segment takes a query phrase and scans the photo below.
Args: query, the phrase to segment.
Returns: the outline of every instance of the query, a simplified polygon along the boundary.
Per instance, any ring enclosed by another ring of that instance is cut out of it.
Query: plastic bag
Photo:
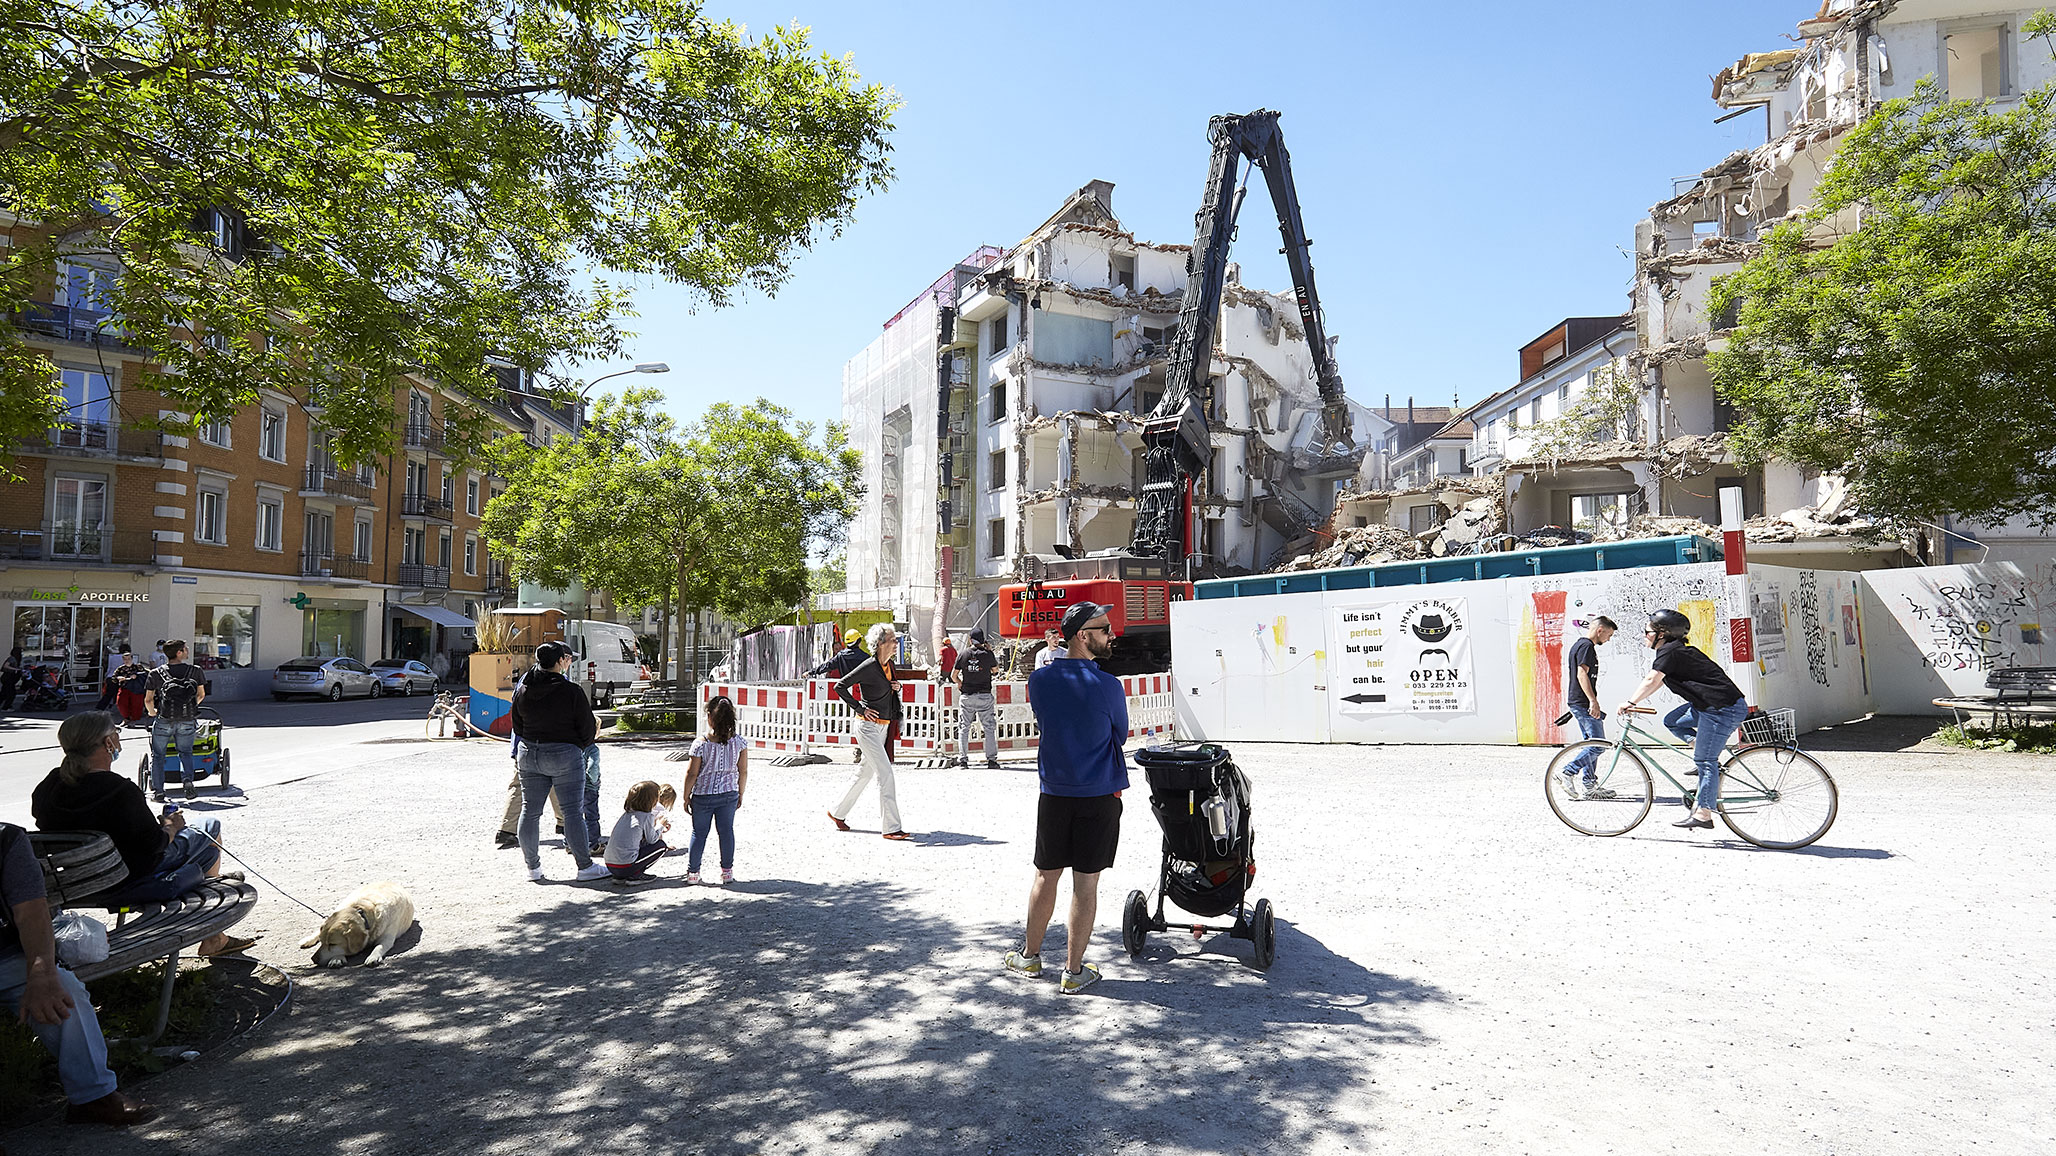
[[[52,918],[52,923],[58,961],[65,966],[73,967],[100,962],[108,958],[109,946],[107,927],[95,918],[72,911],[62,911]]]

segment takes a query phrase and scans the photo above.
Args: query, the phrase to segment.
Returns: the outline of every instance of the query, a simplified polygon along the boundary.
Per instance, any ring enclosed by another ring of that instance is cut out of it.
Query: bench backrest
[[[2056,667],[2030,667],[2015,666],[1996,668],[1988,674],[1986,685],[2001,697],[2023,696],[2031,699],[2037,694],[2056,696]]]
[[[101,832],[29,832],[28,836],[43,872],[47,896],[52,907],[59,908],[79,903],[89,897],[116,888],[127,878],[128,868],[111,839]]]

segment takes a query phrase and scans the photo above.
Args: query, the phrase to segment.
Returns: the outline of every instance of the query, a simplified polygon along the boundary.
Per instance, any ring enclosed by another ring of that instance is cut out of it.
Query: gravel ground
[[[2056,758],[1884,750],[1859,729],[1826,737],[1843,800],[1836,828],[1806,853],[1757,851],[1727,834],[1674,832],[1662,808],[1629,837],[1581,838],[1554,820],[1540,796],[1541,751],[1500,748],[1237,746],[1255,786],[1258,889],[1280,912],[1276,967],[1258,973],[1243,942],[1160,934],[1134,962],[1119,947],[1119,899],[1155,881],[1157,831],[1140,794],[1130,794],[1120,863],[1106,874],[1094,957],[1108,978],[1078,998],[997,971],[1025,909],[1035,781],[1031,770],[905,770],[899,778],[911,845],[877,838],[875,804],[853,817],[864,833],[837,834],[822,813],[848,780],[850,764],[757,769],[740,825],[737,884],[684,887],[682,857],[662,861],[668,880],[633,891],[568,883],[569,856],[547,847],[548,886],[525,881],[517,852],[491,849],[508,764],[496,744],[381,745],[377,765],[257,789],[227,821],[230,844],[285,889],[324,909],[363,881],[393,877],[413,890],[421,933],[383,968],[318,971],[295,946],[313,919],[271,893],[246,925],[269,932],[255,954],[297,975],[296,1001],[246,1044],[145,1084],[164,1119],[128,1133],[40,1124],[3,1138],[13,1152],[126,1153],[826,1153],[1542,1152],[2041,1153],[2056,1149],[2050,845],[2046,817],[2056,806]],[[607,818],[633,780],[680,775],[656,747],[614,747],[606,757]]]

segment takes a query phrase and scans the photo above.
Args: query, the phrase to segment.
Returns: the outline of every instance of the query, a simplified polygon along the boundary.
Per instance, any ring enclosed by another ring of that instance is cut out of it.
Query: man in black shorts
[[[1034,864],[1038,872],[1031,888],[1025,940],[1021,950],[1009,952],[1004,961],[1007,971],[1036,978],[1043,973],[1040,951],[1065,869],[1072,872],[1072,900],[1067,926],[1067,962],[1059,988],[1064,995],[1078,992],[1100,979],[1099,970],[1082,959],[1096,919],[1098,876],[1115,861],[1122,810],[1120,794],[1129,784],[1123,749],[1129,731],[1126,704],[1119,680],[1103,671],[1094,660],[1111,655],[1113,637],[1106,607],[1087,602],[1069,608],[1060,631],[1064,646],[1055,659],[1029,676],[1028,689],[1040,732],[1038,762],[1040,784]]]

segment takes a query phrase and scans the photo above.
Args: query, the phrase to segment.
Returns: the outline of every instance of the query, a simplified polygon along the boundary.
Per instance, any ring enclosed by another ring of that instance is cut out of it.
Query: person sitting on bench
[[[95,900],[111,907],[163,902],[194,890],[208,878],[220,876],[221,822],[209,816],[190,826],[177,810],[160,820],[153,817],[141,788],[110,769],[121,752],[121,731],[117,718],[104,712],[85,712],[66,719],[57,732],[64,759],[32,792],[32,814],[42,831],[93,831],[107,834],[121,854],[130,874],[120,886]],[[240,953],[257,941],[218,933],[199,943],[199,954],[209,956]]]
[[[43,875],[25,831],[15,825],[0,823],[0,1004],[15,1012],[56,1058],[60,1082],[67,1100],[66,1122],[126,1126],[154,1119],[157,1110],[121,1095],[107,1061],[107,1047],[85,986],[55,959],[55,940]]]

